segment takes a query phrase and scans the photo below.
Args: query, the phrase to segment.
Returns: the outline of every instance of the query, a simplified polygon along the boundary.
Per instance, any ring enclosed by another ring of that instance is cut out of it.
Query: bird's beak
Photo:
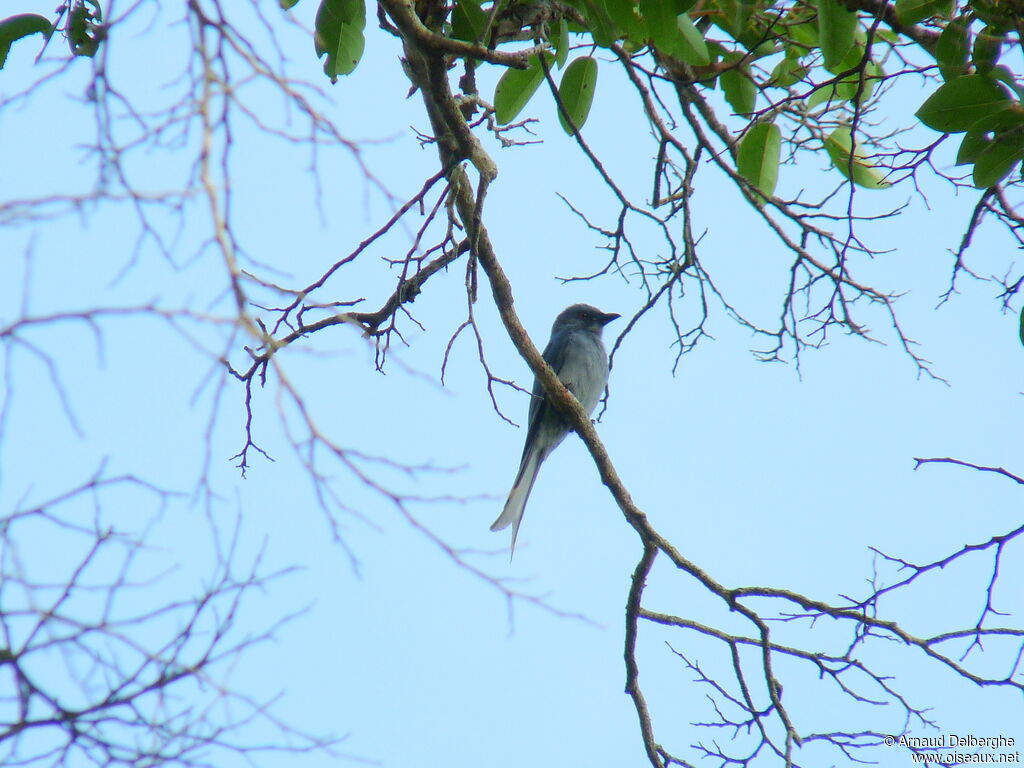
[[[621,315],[614,313],[607,313],[602,316],[601,321],[602,326],[606,325],[616,319],[620,318]]]

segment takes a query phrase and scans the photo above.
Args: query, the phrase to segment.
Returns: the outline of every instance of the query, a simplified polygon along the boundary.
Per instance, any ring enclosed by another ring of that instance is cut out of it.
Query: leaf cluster
[[[963,134],[956,159],[957,165],[973,165],[973,180],[976,187],[987,188],[996,185],[1010,175],[1024,157],[1024,90],[1009,67],[999,62],[1004,51],[1014,46],[1020,48],[1020,17],[1014,13],[1009,3],[993,3],[986,0],[973,0],[964,11],[945,25],[934,51],[936,63],[945,82],[925,101],[917,112],[918,118],[929,127],[945,134]]]
[[[5,65],[12,43],[39,33],[44,38],[43,51],[56,30],[63,32],[73,56],[94,57],[105,37],[102,6],[98,0],[69,0],[56,8],[56,19],[52,21],[38,14],[19,14],[0,20],[0,70]]]

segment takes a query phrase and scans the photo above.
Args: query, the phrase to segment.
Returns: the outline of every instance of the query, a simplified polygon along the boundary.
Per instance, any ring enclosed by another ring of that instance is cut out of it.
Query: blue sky
[[[24,336],[51,358],[67,393],[65,409],[40,356],[14,346],[4,360],[6,419],[0,453],[0,510],[7,514],[84,482],[103,464],[108,477],[128,473],[179,493],[165,504],[140,489],[116,488],[100,497],[103,521],[146,536],[138,573],[163,578],[126,596],[124,610],[190,595],[211,580],[215,528],[225,537],[239,519],[238,563],[261,556],[264,571],[300,567],[248,597],[234,627],[240,638],[303,611],[225,672],[234,687],[257,699],[277,697],[275,714],[308,732],[346,734],[343,752],[385,765],[646,765],[633,707],[623,692],[622,633],[624,599],[640,548],[577,439],[571,438],[545,463],[527,509],[514,562],[507,563],[507,533],[488,532],[515,474],[523,433],[494,414],[471,336],[455,342],[443,386],[439,374],[446,345],[466,313],[461,260],[409,306],[423,330],[409,323],[385,373],[374,372],[372,348],[350,328],[332,327],[280,353],[276,361],[325,434],[344,447],[434,469],[414,474],[374,470],[389,487],[429,499],[407,507],[417,520],[493,578],[580,620],[507,598],[493,583],[462,568],[386,501],[325,455],[317,464],[352,515],[335,511],[339,543],[288,436],[302,428],[275,375],[254,395],[255,436],[275,461],[255,457],[244,480],[229,458],[243,446],[243,388],[222,377],[221,354],[241,365],[246,355],[223,324],[130,315],[34,328]],[[903,327],[949,385],[919,376],[879,312],[862,316],[884,345],[838,335],[794,364],[760,364],[750,352],[765,343],[715,310],[706,339],[673,370],[673,333],[663,310],[643,318],[617,355],[599,433],[636,502],[677,548],[727,586],[771,585],[825,600],[863,593],[876,564],[872,548],[921,563],[1019,526],[1021,489],[1004,478],[940,464],[914,470],[914,457],[948,456],[1023,473],[1019,448],[1022,367],[1016,315],[1000,313],[994,283],[963,278],[954,299],[937,307],[974,197],[935,182],[925,203],[905,188],[857,195],[869,211],[911,203],[903,217],[864,228],[886,255],[855,263],[863,279],[896,294]],[[171,258],[145,239],[133,262],[139,224],[128,204],[105,203],[66,217],[2,230],[1,326],[16,320],[28,290],[28,314],[153,303],[222,319],[231,315],[218,254],[202,245],[208,231],[204,200],[185,202],[181,220],[156,212]],[[559,126],[543,93],[529,106],[544,144],[506,150],[487,144],[501,171],[485,204],[490,235],[514,287],[517,311],[539,347],[559,309],[582,300],[629,318],[645,301],[631,274],[566,284],[556,278],[593,271],[607,256],[555,194],[560,192],[600,222],[615,213],[614,201]],[[385,221],[394,208],[342,149],[324,149],[315,157],[319,188],[309,171],[310,150],[263,135],[241,121],[232,168],[233,227],[247,258],[275,282],[304,286]],[[418,96],[406,98],[395,42],[373,30],[356,75],[328,86],[306,38],[268,6],[294,77],[310,79],[328,93],[319,103],[346,138],[368,140],[362,158],[396,199],[407,199],[435,169],[436,154],[412,133],[428,126]],[[78,59],[67,73],[0,113],[0,186],[6,200],[89,188],[96,170],[84,149],[95,127],[83,95],[90,63]],[[745,313],[767,325],[776,314],[789,257],[728,188],[709,174],[693,209],[702,262]],[[880,643],[865,652],[931,711],[943,733],[1023,737],[1020,694],[971,686],[906,649]],[[712,670],[722,670],[721,649],[690,635],[641,626],[641,674],[661,743],[679,754],[709,734],[691,723],[710,720],[707,692],[665,643]],[[648,196],[651,141],[623,82],[605,65],[586,133],[609,170],[638,200]],[[921,635],[972,623],[983,606],[991,558],[981,554],[934,575],[885,607]],[[153,34],[141,14],[116,42],[110,70],[124,92],[152,109],[173,97],[187,39],[181,24]],[[782,681],[803,732],[840,727],[889,731],[902,726],[892,707],[861,708],[824,698],[805,670],[792,669]],[[395,272],[380,261],[408,249],[410,231],[397,230],[330,281],[322,300],[364,299],[375,310],[393,288]],[[690,580],[661,564],[648,582],[647,607],[749,632]],[[128,162],[143,189],[163,193],[182,184],[195,134],[183,146],[138,151]],[[54,579],[80,552],[81,540],[38,526],[16,542],[30,571]],[[528,387],[532,377],[503,332],[486,285],[475,309],[494,373]],[[1016,540],[1005,551],[994,605],[1018,623],[1024,607],[1024,557]],[[978,233],[969,258],[978,275],[1000,275],[1016,256],[1008,239],[991,226]],[[781,169],[780,196],[829,184],[836,172],[821,158]],[[34,77],[32,44],[17,44],[3,73],[3,94]],[[300,125],[256,85],[249,98],[268,120]],[[498,388],[502,410],[522,425],[528,405],[525,394]],[[260,765],[334,765],[334,757],[266,754]],[[919,88],[888,100],[896,121],[914,111]],[[982,665],[1008,669],[1014,653],[993,642]],[[67,516],[92,520],[95,500],[87,496],[63,509]],[[898,748],[871,756],[885,766],[910,765],[909,753]],[[839,759],[812,746],[800,755],[808,764]],[[309,25],[315,5],[301,2],[295,13]],[[487,93],[498,73],[482,68],[481,91]],[[647,232],[637,242],[653,250],[660,246]]]

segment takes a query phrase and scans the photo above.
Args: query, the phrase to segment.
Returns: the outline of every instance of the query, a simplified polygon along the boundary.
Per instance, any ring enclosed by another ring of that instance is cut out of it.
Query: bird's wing
[[[521,461],[525,461],[527,449],[533,442],[540,427],[545,421],[549,412],[554,410],[540,381],[535,378],[530,407],[528,414],[528,430],[525,442],[523,456]],[[563,331],[552,336],[542,355],[544,359],[560,379],[568,356],[567,352],[570,346],[571,332]],[[569,383],[568,388],[573,392],[573,387]]]

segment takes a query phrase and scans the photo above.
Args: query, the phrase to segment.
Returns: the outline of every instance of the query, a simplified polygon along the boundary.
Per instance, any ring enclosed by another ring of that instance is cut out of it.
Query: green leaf
[[[38,33],[42,34],[48,39],[52,31],[53,25],[47,18],[35,14],[19,14],[0,21],[0,69],[4,66],[8,53],[13,42],[24,37]]]
[[[985,117],[1005,109],[1009,101],[1009,97],[1001,86],[994,80],[983,75],[966,75],[948,81],[929,97],[916,112],[917,117],[927,126],[941,132],[952,133],[966,131]]]
[[[680,35],[677,41],[673,54],[685,63],[698,66],[707,66],[710,62],[710,55],[703,37],[690,18],[688,14],[682,13],[675,18]]]
[[[602,47],[609,47],[619,38],[618,30],[607,11],[604,3],[599,0],[581,0],[583,13],[587,23],[587,29],[596,44]]]
[[[844,57],[838,62],[826,67],[832,74],[838,75],[852,70],[861,66],[864,59],[866,48],[866,39],[862,40],[858,38],[863,37],[862,30],[858,27],[855,33],[854,43],[849,49]]]
[[[71,52],[75,56],[94,57],[98,49],[102,38],[99,26],[102,22],[102,10],[98,0],[76,0],[72,5],[68,18],[66,30],[66,35]]]
[[[358,17],[358,13],[350,0],[321,0],[315,19],[314,44],[318,58],[336,48],[336,42],[340,26],[344,23],[353,23]],[[365,7],[363,17],[365,22]]]
[[[1019,335],[1022,345],[1024,345],[1024,308],[1022,308],[1020,319]]]
[[[647,38],[644,21],[638,11],[634,0],[604,0],[604,7],[611,21],[630,39],[637,43],[643,44]]]
[[[756,101],[756,88],[746,69],[739,66],[735,66],[730,69],[723,71],[720,75],[719,79],[727,101],[732,107],[737,115],[745,115],[753,113]]]
[[[938,39],[935,50],[935,56],[940,72],[945,80],[949,80],[967,73],[967,63],[969,52],[967,27],[969,23],[963,18],[958,18],[948,23]]]
[[[880,171],[869,163],[859,148],[853,153],[852,172],[851,176],[851,149],[852,145],[850,128],[846,126],[841,126],[836,129],[826,138],[825,147],[836,168],[856,185],[869,189],[883,189],[891,186]]]
[[[990,26],[979,32],[975,39],[972,58],[977,73],[984,74],[991,72],[999,57],[1005,35],[995,28]]]
[[[848,10],[836,0],[818,0],[818,21],[819,41],[823,54],[825,67],[830,70],[841,62],[849,52],[855,41],[855,31],[858,26],[857,14]]]
[[[758,123],[749,130],[739,143],[737,163],[737,170],[767,197],[771,197],[774,192],[778,178],[779,163],[781,154],[781,131],[775,123]]]
[[[913,25],[925,19],[939,14],[949,6],[948,0],[896,0],[895,9],[900,25]]]
[[[585,56],[574,60],[566,69],[558,89],[560,99],[571,120],[571,126],[560,109],[558,116],[563,129],[571,136],[575,134],[577,129],[582,128],[589,114],[593,100],[598,74],[597,62],[593,57]]]
[[[721,43],[714,40],[707,40],[706,38],[705,43],[712,61],[724,60],[731,55],[731,50]]]
[[[1024,100],[1024,87],[1017,83],[1014,74],[1004,65],[996,65],[993,69],[989,76],[1001,81],[1011,89],[1016,95],[1018,99]]]
[[[484,42],[482,38],[486,28],[488,15],[480,6],[479,0],[457,0],[451,16],[452,33],[455,38],[469,42]]]
[[[905,25],[912,25],[925,18],[929,15],[927,9],[929,4],[929,0],[896,0],[895,7],[896,16],[900,24]]]
[[[289,10],[295,6],[300,0],[279,0],[280,7],[284,10]]]
[[[854,100],[859,97],[860,103],[867,101],[873,93],[875,86],[884,76],[884,72],[876,62],[870,61],[864,66],[863,75],[863,83],[861,83],[862,78],[859,72],[849,76],[828,86],[821,87],[815,90],[807,100],[807,108],[812,109],[822,103],[829,102],[836,104]]]
[[[807,99],[806,107],[809,111],[824,103],[828,103],[834,105],[847,101],[850,97],[839,88],[837,82],[829,85],[816,88]]]
[[[351,25],[342,25],[338,39],[338,44],[333,57],[333,72],[335,76],[349,74],[354,71],[362,57],[365,45],[365,38],[361,28]]]
[[[780,60],[773,69],[769,78],[768,85],[776,87],[787,88],[801,81],[808,74],[808,69],[800,63],[799,59],[787,55]]]
[[[769,55],[780,50],[776,44],[774,25],[775,19],[774,14],[770,19],[763,14],[756,14],[756,3],[752,0],[740,0],[743,13],[740,33],[735,39],[752,52],[759,56]]]
[[[327,55],[324,67],[325,74],[335,83],[339,75],[345,75],[354,71],[364,51],[365,41],[363,31],[365,27],[365,0],[322,0],[316,15],[315,24],[314,45],[318,57]]]
[[[637,43],[637,42],[628,38],[623,40],[622,45],[623,50],[628,54],[632,56],[642,51],[646,46],[646,44]]]
[[[792,41],[806,47],[809,51],[819,47],[819,36],[817,24],[815,22],[807,21],[789,28],[789,36]]]
[[[975,187],[983,189],[996,185],[1005,178],[1024,157],[1024,132],[1014,131],[1008,134],[998,137],[985,149],[978,155],[973,172],[973,180]]]
[[[967,131],[964,136],[961,142],[956,159],[956,165],[962,165],[973,164],[981,153],[992,144],[992,140],[985,131]]]
[[[639,0],[639,7],[646,32],[646,38],[660,51],[671,54],[680,35],[674,11],[668,0]]]
[[[748,25],[755,9],[755,4],[753,0],[712,0],[707,6],[706,10],[710,13],[715,24],[728,33],[735,39],[740,40],[748,30]]]
[[[555,62],[560,70],[564,66],[568,56],[569,50],[568,24],[567,19],[563,18],[559,20],[558,28],[552,43],[556,53],[555,58]]]
[[[497,121],[501,126],[514,120],[526,105],[544,79],[544,75],[538,55],[534,54],[529,59],[529,64],[526,70],[507,69],[497,83],[494,99],[495,115]],[[553,58],[548,54],[544,54],[550,62]]]
[[[860,97],[861,103],[867,101],[872,95],[876,86],[885,79],[885,72],[881,65],[874,60],[870,60],[866,64],[863,71],[863,84]],[[854,76],[848,79],[857,87],[860,76]],[[851,99],[856,95],[856,87],[854,93]]]
[[[1014,12],[1014,6],[1001,0],[970,0],[968,4],[970,10],[974,16],[992,26],[1003,28],[1009,28],[1013,26],[1015,21]]]
[[[1003,108],[986,114],[968,128],[968,132],[994,132],[998,134],[1004,133],[1024,125],[1024,106],[1015,101],[1006,101]]]
[[[776,41],[762,41],[750,48],[747,57],[747,61],[774,56],[784,50],[783,46],[778,45]]]

